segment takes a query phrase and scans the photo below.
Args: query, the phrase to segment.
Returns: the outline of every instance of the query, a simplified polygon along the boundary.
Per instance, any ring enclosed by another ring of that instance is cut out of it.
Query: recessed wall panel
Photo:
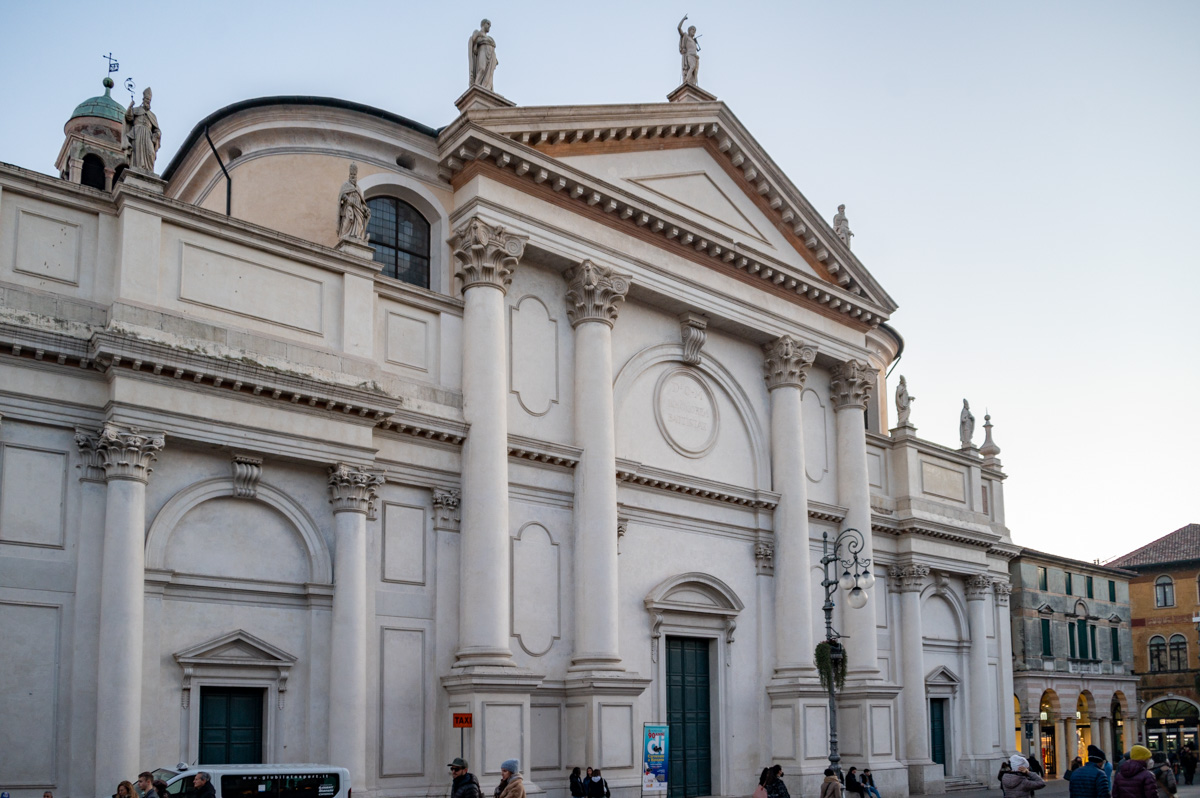
[[[67,476],[67,455],[63,452],[50,451],[7,444],[0,448],[0,541],[30,545],[61,548],[64,543],[64,517]]]
[[[425,648],[424,633],[420,630],[384,628],[382,632],[379,683],[381,691],[380,700],[380,776],[384,777],[424,775],[425,729]]]

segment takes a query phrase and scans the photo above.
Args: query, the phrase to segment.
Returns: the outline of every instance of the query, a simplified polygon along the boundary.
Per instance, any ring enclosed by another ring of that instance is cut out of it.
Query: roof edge
[[[351,101],[328,97],[296,95],[280,95],[242,100],[221,108],[205,117],[196,124],[181,145],[162,174],[163,179],[169,181],[180,166],[183,160],[203,135],[204,130],[222,119],[245,110],[268,107],[290,105],[326,107],[352,111],[375,117],[407,128],[436,140],[441,128],[433,128],[394,113],[371,106]]]

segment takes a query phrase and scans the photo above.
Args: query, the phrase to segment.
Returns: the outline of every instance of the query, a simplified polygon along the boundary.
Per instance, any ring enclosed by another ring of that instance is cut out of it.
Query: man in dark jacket
[[[1073,770],[1070,781],[1070,798],[1109,798],[1111,790],[1109,780],[1103,768],[1105,757],[1103,751],[1095,746],[1088,746],[1088,761],[1080,768]]]
[[[468,772],[468,764],[463,758],[456,758],[448,765],[453,780],[451,794],[451,798],[481,798],[481,792],[480,785],[475,775]]]
[[[211,776],[208,772],[202,771],[198,771],[193,778],[193,786],[196,792],[194,798],[215,798],[215,789],[211,782]]]
[[[1157,781],[1147,768],[1147,764],[1151,757],[1151,752],[1145,746],[1134,745],[1130,753],[1130,758],[1121,762],[1114,780],[1112,798],[1157,798],[1158,792]]]

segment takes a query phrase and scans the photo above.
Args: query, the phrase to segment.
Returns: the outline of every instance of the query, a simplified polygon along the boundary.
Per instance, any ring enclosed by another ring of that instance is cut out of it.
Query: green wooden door
[[[202,687],[201,694],[199,764],[248,764],[263,762],[262,753],[264,688]]]
[[[668,777],[670,798],[693,798],[712,795],[711,764],[711,727],[709,661],[710,640],[667,637],[667,716],[670,744]]]
[[[945,731],[945,708],[947,703],[945,699],[931,699],[930,704],[930,719],[931,755],[934,762],[945,766],[946,762]]]

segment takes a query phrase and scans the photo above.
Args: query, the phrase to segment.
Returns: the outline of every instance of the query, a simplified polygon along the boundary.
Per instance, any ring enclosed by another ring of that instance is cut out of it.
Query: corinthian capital
[[[790,335],[784,335],[763,347],[765,355],[764,368],[764,376],[769,391],[784,386],[803,388],[810,367],[815,360],[816,348],[802,344]]]
[[[889,567],[888,574],[895,590],[899,592],[919,592],[924,588],[925,580],[929,575],[930,569],[927,565],[916,563],[905,565],[894,565]]]
[[[965,581],[966,585],[966,596],[968,601],[981,600],[987,597],[993,588],[993,580],[987,574],[976,574],[968,577]]]
[[[850,360],[837,365],[832,372],[831,387],[831,398],[835,408],[854,407],[865,409],[874,383],[874,372],[865,364],[854,360]]]
[[[146,483],[152,470],[151,465],[165,444],[165,435],[161,432],[144,432],[136,427],[127,427],[106,421],[94,441],[81,439],[90,437],[77,433],[76,440],[82,450],[92,447],[107,480],[132,480]]]
[[[454,231],[450,243],[457,266],[456,275],[462,282],[462,292],[475,285],[491,285],[506,291],[511,282],[512,274],[524,252],[527,237],[505,232],[504,226],[490,226],[477,217],[472,217]]]
[[[330,502],[333,506],[333,512],[355,512],[369,514],[377,497],[377,486],[385,481],[381,475],[345,464],[340,463],[329,468]]]
[[[1010,601],[1010,596],[1012,589],[1011,582],[1006,580],[995,580],[993,586],[996,601],[999,606],[1008,606]]]
[[[568,318],[573,327],[585,322],[599,322],[607,324],[611,327],[630,287],[631,276],[616,273],[613,269],[585,259],[578,265],[567,270],[564,275],[568,285],[566,296]]]

